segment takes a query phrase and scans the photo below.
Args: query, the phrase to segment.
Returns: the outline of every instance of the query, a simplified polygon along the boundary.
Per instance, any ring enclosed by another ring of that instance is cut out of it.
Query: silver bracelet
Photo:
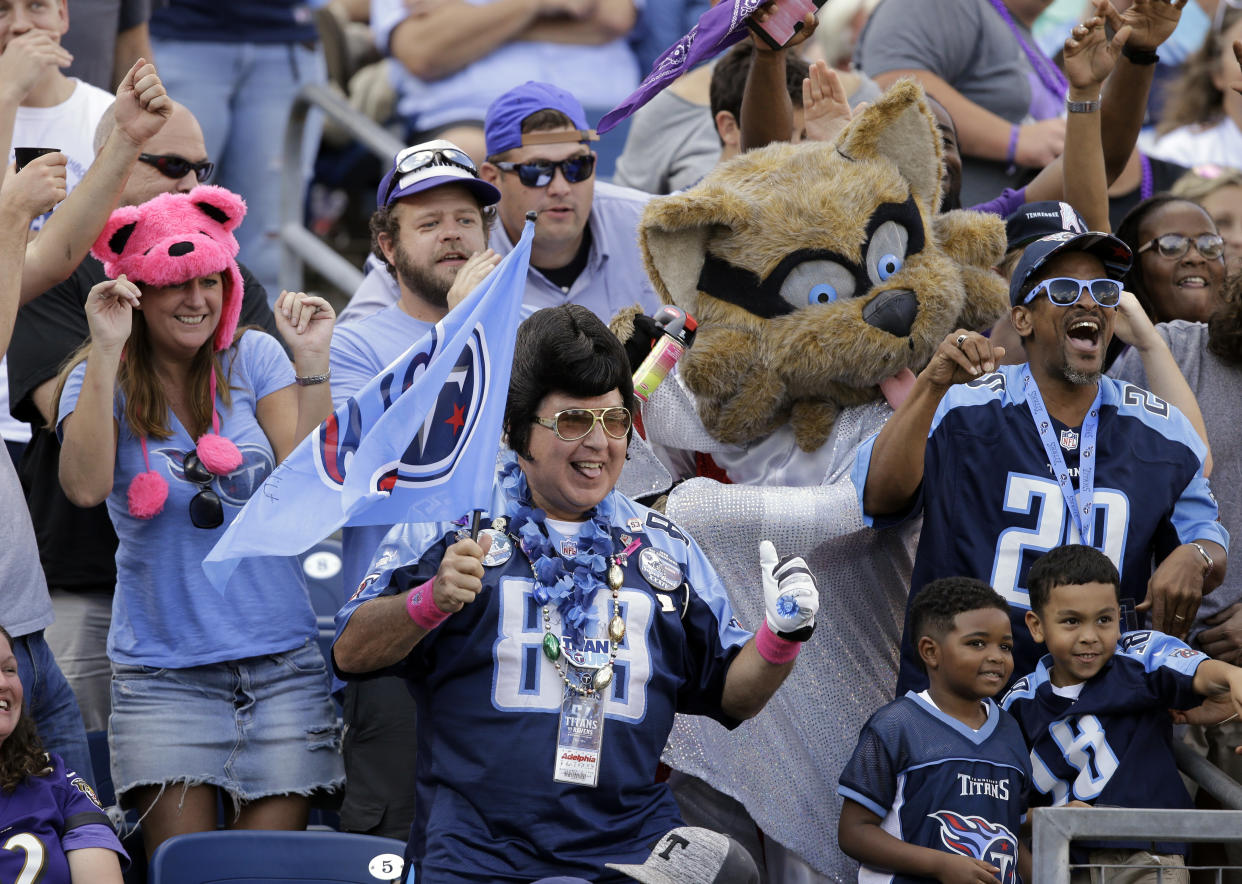
[[[1214,570],[1214,561],[1203,545],[1196,541],[1193,541],[1189,544],[1195,547],[1205,564],[1205,575]]]
[[[320,375],[304,376],[295,376],[296,383],[300,386],[310,386],[322,384],[330,380],[331,372],[330,368],[328,372]]]
[[[1100,100],[1098,99],[1087,101],[1080,101],[1066,100],[1066,106],[1068,113],[1094,113],[1100,110]]]

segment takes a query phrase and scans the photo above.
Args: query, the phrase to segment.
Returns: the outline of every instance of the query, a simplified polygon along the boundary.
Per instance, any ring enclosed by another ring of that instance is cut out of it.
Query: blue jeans
[[[223,43],[152,38],[151,42],[168,94],[188,107],[201,125],[209,158],[216,163],[217,170],[211,182],[227,188],[247,200],[247,216],[235,233],[240,245],[239,261],[247,266],[265,288],[271,305],[280,294],[279,212],[285,129],[294,97],[304,84],[325,82],[326,75],[321,51],[298,44]],[[307,119],[300,160],[305,180],[309,181],[322,127],[322,116],[316,112]]]
[[[26,710],[33,718],[45,748],[60,755],[68,770],[75,770],[91,783],[95,783],[90,753],[82,718],[75,695],[56,662],[41,630],[15,639],[13,645],[23,689]]]

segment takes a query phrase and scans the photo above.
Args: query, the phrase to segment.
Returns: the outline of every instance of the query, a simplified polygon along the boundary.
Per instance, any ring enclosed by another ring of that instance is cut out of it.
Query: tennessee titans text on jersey
[[[1016,723],[991,700],[984,701],[989,715],[978,732],[939,710],[924,694],[909,693],[877,711],[863,727],[854,753],[841,774],[838,794],[867,808],[881,818],[883,830],[908,843],[985,860],[1001,870],[1000,884],[1017,883],[1018,832],[1025,809],[1030,772],[1026,749]],[[931,879],[899,875],[863,865],[859,873],[860,884],[913,884]]]

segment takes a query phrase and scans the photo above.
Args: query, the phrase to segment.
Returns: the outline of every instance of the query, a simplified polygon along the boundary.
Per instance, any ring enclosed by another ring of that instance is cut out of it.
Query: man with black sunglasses
[[[1026,247],[1011,280],[1011,320],[1029,359],[1024,365],[1000,365],[1005,350],[978,333],[960,328],[945,338],[905,401],[879,433],[860,448],[853,475],[866,523],[881,529],[923,512],[923,525],[911,583],[911,598],[929,581],[954,574],[987,580],[1012,606],[1015,674],[1033,671],[1038,653],[1022,618],[1030,607],[1026,583],[1029,566],[1044,553],[1066,543],[1085,543],[1106,552],[1120,570],[1122,595],[1157,630],[1185,638],[1203,594],[1219,585],[1225,573],[1228,539],[1203,472],[1205,445],[1180,410],[1143,389],[1102,375],[1105,354],[1115,326],[1122,279],[1133,258],[1128,246],[1109,234],[1064,232],[1042,237]],[[925,688],[908,634],[903,639],[898,692]]]
[[[510,90],[490,104],[484,124],[488,161],[481,166],[480,176],[500,189],[499,223],[491,238],[492,247],[504,255],[519,237],[527,211],[538,212],[524,304],[535,309],[569,303],[583,304],[606,322],[619,311],[637,302],[650,314],[661,305],[648,279],[637,245],[637,225],[649,195],[595,180],[595,154],[588,145],[599,138],[588,125],[581,105],[573,95],[553,85],[531,81]]]

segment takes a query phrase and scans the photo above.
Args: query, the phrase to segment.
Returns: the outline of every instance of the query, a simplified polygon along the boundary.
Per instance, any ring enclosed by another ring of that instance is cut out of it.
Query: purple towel
[[[596,129],[601,134],[607,132],[642,106],[684,72],[713,57],[747,36],[746,19],[766,0],[724,0],[703,14],[696,25],[657,59],[650,73],[633,93],[618,106],[603,116]]]

